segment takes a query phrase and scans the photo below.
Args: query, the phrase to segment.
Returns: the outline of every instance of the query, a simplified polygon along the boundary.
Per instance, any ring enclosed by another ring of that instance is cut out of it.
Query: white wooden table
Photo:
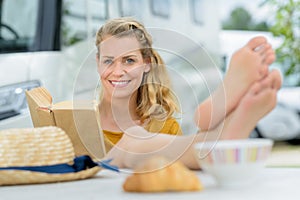
[[[94,178],[78,181],[58,183],[33,185],[13,186],[0,186],[0,200],[45,200],[49,199],[54,200],[65,200],[69,199],[76,200],[91,200],[118,199],[141,199],[145,200],[150,199],[169,199],[167,200],[180,199],[212,200],[214,199],[227,200],[244,199],[242,200],[253,199],[257,200],[260,199],[264,200],[268,199],[275,200],[281,200],[285,199],[292,200],[300,199],[300,194],[299,190],[300,186],[300,168],[265,168],[258,180],[252,186],[232,189],[220,188],[211,176],[200,171],[196,171],[205,188],[204,190],[197,192],[185,192],[151,193],[127,193],[122,190],[122,185],[125,179],[128,174],[124,173],[117,173],[105,170],[100,171]]]

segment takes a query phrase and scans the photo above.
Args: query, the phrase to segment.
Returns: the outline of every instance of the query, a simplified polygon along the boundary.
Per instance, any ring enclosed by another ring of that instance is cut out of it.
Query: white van
[[[187,133],[193,133],[196,127],[192,127],[192,116],[195,105],[205,98],[221,79],[219,70],[215,63],[220,63],[218,35],[220,28],[220,22],[213,2],[198,0],[179,0],[175,1],[167,0],[52,0],[0,0],[1,15],[0,20],[0,129],[26,127],[31,127],[32,125],[24,94],[24,90],[42,85],[48,89],[52,95],[54,102],[65,100],[94,97],[95,89],[98,85],[98,77],[96,69],[94,39],[95,31],[108,19],[123,16],[132,16],[142,21],[154,36],[154,46],[160,50],[168,65],[171,73],[175,73],[174,88],[180,99],[182,99],[183,115],[182,128]],[[188,97],[196,99],[193,103],[184,103]],[[211,55],[207,62],[201,57],[206,57]]]

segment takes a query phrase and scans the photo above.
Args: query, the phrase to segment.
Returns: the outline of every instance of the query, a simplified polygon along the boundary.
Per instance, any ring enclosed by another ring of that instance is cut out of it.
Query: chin
[[[127,99],[131,97],[132,95],[132,93],[130,93],[123,91],[119,91],[121,92],[116,92],[112,94],[112,98],[115,99]]]

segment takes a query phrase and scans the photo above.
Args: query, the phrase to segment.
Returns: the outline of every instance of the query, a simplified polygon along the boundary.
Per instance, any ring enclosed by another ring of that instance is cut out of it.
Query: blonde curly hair
[[[119,38],[123,37],[134,36],[138,41],[140,45],[140,49],[144,60],[150,60],[150,71],[144,74],[142,85],[138,88],[137,101],[137,109],[136,111],[140,118],[141,122],[153,117],[154,118],[160,120],[165,120],[173,115],[174,112],[179,110],[175,95],[171,92],[170,81],[165,64],[160,56],[152,47],[152,37],[141,23],[132,18],[126,17],[118,18],[107,21],[98,31],[96,35],[96,44],[98,51],[98,57],[100,54],[99,44],[108,36],[114,36]]]

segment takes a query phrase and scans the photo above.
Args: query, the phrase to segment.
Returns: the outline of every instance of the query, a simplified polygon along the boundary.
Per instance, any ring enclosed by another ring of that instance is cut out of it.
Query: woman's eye
[[[132,64],[136,61],[135,60],[131,58],[127,58],[125,62],[127,64]]]
[[[111,59],[107,59],[103,61],[103,64],[108,65],[112,64],[113,61]]]

